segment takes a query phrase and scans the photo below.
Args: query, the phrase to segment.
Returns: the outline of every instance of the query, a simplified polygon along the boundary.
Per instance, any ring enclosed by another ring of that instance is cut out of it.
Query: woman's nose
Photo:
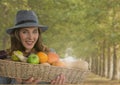
[[[29,39],[33,39],[33,34],[31,33],[29,33],[28,37]]]

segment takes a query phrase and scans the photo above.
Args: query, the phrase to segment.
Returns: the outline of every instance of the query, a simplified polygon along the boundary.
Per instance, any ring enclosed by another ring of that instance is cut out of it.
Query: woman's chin
[[[28,52],[32,50],[34,48],[32,47],[24,47],[26,48],[26,52],[27,50]]]

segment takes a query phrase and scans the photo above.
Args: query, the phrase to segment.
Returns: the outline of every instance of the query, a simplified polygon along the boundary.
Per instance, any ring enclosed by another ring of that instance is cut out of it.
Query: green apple
[[[13,54],[11,57],[12,60],[15,61],[20,61],[20,60],[17,56]]]
[[[35,53],[34,55],[33,53],[29,55],[27,59],[27,62],[33,64],[39,64],[39,58]]]

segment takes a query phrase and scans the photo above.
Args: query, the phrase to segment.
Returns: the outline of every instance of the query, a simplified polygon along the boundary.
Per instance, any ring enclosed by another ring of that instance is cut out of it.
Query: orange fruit
[[[59,57],[56,53],[50,52],[48,54],[48,63],[52,64],[53,63],[59,61]]]
[[[57,66],[64,67],[66,66],[64,62],[60,61],[59,61],[52,63],[53,66]]]
[[[46,53],[42,52],[38,52],[37,54],[39,58],[39,62],[42,63],[46,63],[48,61],[48,57]]]
[[[42,63],[42,65],[49,66],[51,65],[48,63]]]

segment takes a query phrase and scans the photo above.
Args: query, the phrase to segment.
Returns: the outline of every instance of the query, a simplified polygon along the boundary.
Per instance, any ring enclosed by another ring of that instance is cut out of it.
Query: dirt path
[[[77,84],[80,85],[120,85],[120,81],[117,81],[113,80],[115,81],[111,80],[110,80],[106,78],[101,77],[92,73],[90,73],[86,79],[83,83],[84,84]]]

